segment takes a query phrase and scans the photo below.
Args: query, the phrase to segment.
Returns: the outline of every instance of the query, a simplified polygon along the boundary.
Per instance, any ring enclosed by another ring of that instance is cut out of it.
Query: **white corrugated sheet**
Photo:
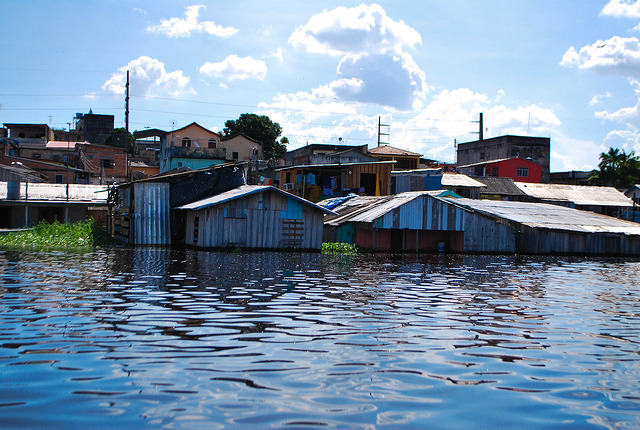
[[[529,196],[536,199],[571,203],[581,206],[600,206],[633,207],[633,201],[616,189],[612,187],[604,187],[573,185],[527,183],[515,182],[516,186]]]
[[[60,184],[13,182],[0,182],[0,199],[18,200],[25,201],[66,201],[100,203],[106,203],[108,194],[108,190],[105,185]]]
[[[455,187],[461,187],[482,188],[487,186],[484,184],[466,175],[458,174],[444,173],[442,177],[442,186]]]

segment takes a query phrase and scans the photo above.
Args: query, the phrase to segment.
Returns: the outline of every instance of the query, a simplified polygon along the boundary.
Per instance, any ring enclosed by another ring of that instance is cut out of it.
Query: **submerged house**
[[[498,253],[600,255],[640,255],[640,225],[611,217],[555,205],[525,202],[482,200],[462,198],[437,192],[407,192],[387,197],[370,197],[354,196],[336,201],[327,201],[321,203],[338,214],[325,217],[324,241],[339,241],[354,244],[362,248],[380,251],[440,251],[468,253]]]
[[[382,251],[435,251],[444,247],[447,251],[462,252],[466,250],[464,242],[465,234],[465,210],[435,196],[456,196],[451,191],[421,191],[405,192],[388,196],[360,196],[352,195],[342,199],[324,200],[322,205],[333,210],[337,214],[325,216],[324,242],[341,242],[354,244],[361,248]],[[494,223],[487,221],[487,226]]]
[[[245,185],[177,208],[185,213],[185,245],[207,248],[297,249],[320,250],[322,245],[323,218],[325,214],[334,214],[329,210],[271,186]]]
[[[108,211],[107,198],[108,191],[106,187],[97,185],[63,184],[36,183],[11,181],[12,182],[0,182],[0,228],[12,229],[17,228],[31,227],[41,221],[52,222],[57,221],[62,223],[82,221],[89,217],[93,218],[99,225],[106,223]]]
[[[113,234],[129,245],[162,245],[179,244],[184,242],[184,220],[182,211],[174,211],[173,208],[224,192],[244,184],[245,180],[241,163],[230,163],[196,170],[184,169],[170,172],[117,186],[111,191],[110,200],[114,205]]]

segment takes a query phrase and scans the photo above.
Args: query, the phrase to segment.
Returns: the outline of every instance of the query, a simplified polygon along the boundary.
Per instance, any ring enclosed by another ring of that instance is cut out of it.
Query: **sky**
[[[73,128],[76,113],[114,114],[116,127],[125,127],[125,72],[130,71],[129,131],[157,128],[170,131],[194,122],[219,133],[226,122],[248,112],[266,116],[280,124],[292,150],[311,143],[377,146],[379,130],[381,141],[440,161],[455,162],[455,144],[478,139],[479,113],[483,113],[485,138],[509,134],[549,137],[551,141],[551,171],[588,170],[597,167],[600,154],[612,147],[640,153],[640,0],[420,0],[399,0],[365,3],[346,1],[262,1],[102,0],[1,0],[0,13],[5,23],[0,41],[0,123],[38,123],[61,129]]]

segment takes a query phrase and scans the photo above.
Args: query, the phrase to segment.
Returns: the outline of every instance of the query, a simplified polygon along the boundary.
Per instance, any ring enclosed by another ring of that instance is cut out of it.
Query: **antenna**
[[[382,133],[381,131],[381,127],[390,127],[389,125],[385,124],[381,124],[381,117],[379,116],[378,128],[377,139],[377,144],[378,148],[381,144],[388,144],[388,142],[381,142],[381,136],[389,136],[389,133]]]
[[[474,123],[479,123],[479,131],[477,132],[470,132],[473,134],[479,134],[479,141],[482,141],[483,139],[483,129],[484,131],[483,124],[483,112],[479,113],[479,120],[477,121],[470,121]]]

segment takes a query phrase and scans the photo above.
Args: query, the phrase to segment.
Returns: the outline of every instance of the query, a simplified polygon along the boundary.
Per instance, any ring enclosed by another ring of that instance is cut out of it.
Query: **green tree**
[[[279,124],[274,122],[267,116],[260,116],[256,114],[244,113],[236,120],[226,120],[224,130],[221,132],[224,137],[234,136],[242,133],[255,140],[262,143],[264,155],[266,159],[276,159],[281,158],[287,151],[286,145],[290,142],[284,137],[278,140],[282,132],[282,128]]]
[[[629,188],[640,181],[640,159],[634,152],[626,153],[623,149],[622,151],[617,148],[610,148],[608,152],[600,154],[600,161],[598,165],[598,169],[593,171],[589,178],[589,183],[593,185],[610,186],[620,189]]]
[[[135,139],[133,134],[127,132],[126,128],[114,128],[105,140],[104,144],[110,146],[114,146],[122,148],[127,149],[130,154],[135,154]]]

